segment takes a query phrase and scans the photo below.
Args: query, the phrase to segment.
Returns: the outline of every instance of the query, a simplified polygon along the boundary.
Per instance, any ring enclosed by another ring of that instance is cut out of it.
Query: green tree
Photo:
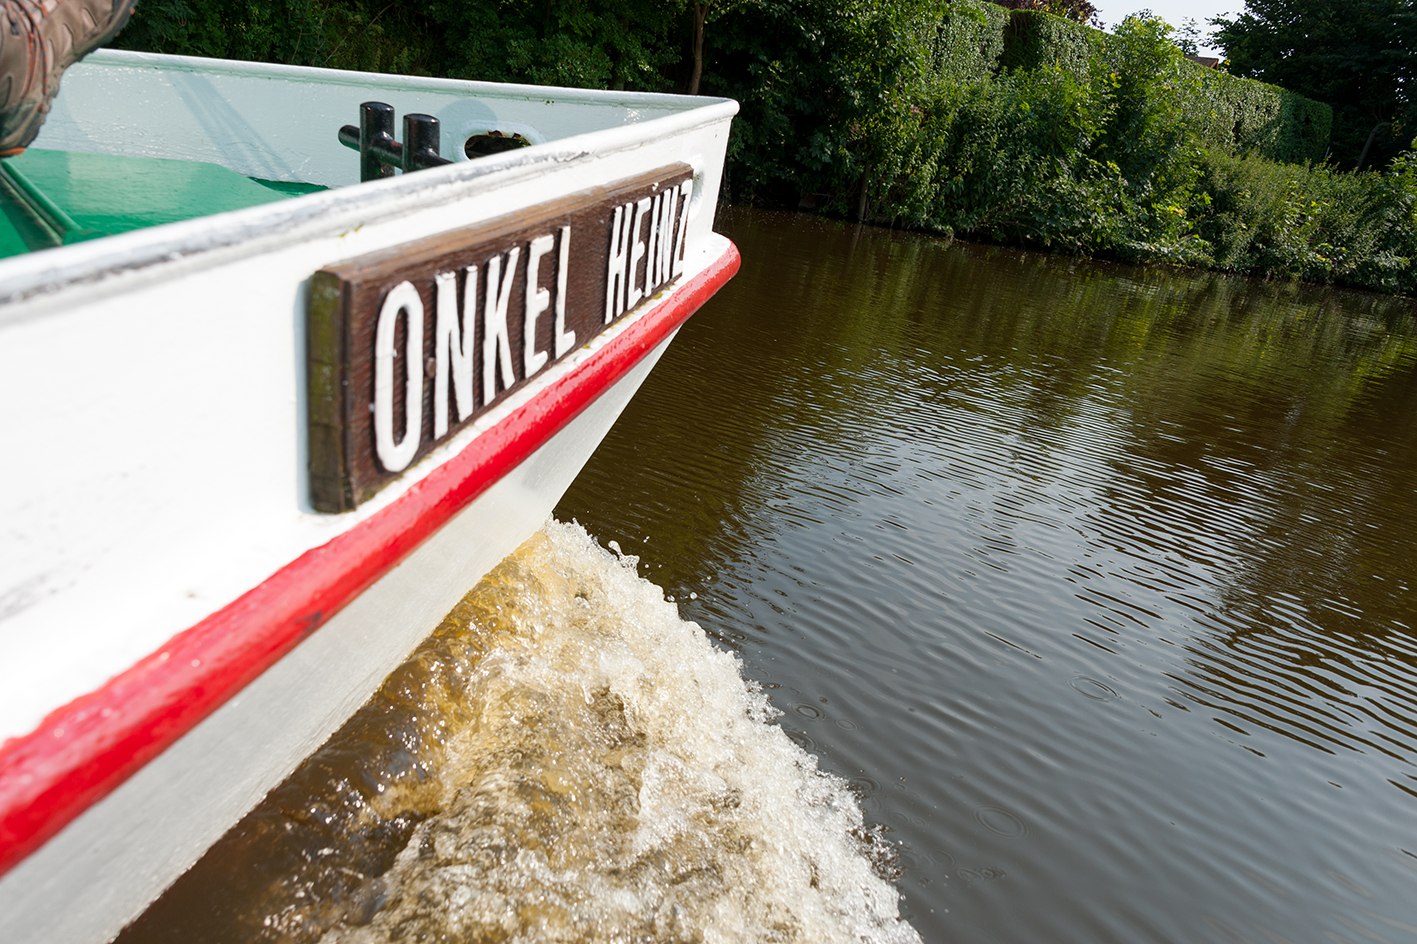
[[[685,88],[688,94],[695,95],[700,93],[705,55],[706,25],[712,19],[717,19],[743,6],[752,0],[693,0],[687,4],[692,25],[692,37],[690,50],[691,62],[690,75]]]
[[[1180,25],[1176,27],[1173,37],[1173,42],[1186,57],[1199,57],[1202,43],[1207,41],[1208,37],[1203,34],[1195,18],[1187,17],[1182,20]]]
[[[795,206],[800,199],[828,195],[835,211],[858,213],[864,180],[910,116],[912,84],[920,79],[920,16],[931,0],[752,0],[737,6],[717,24],[714,42],[706,57],[703,91],[737,98],[742,107],[730,145],[733,162],[730,177],[732,195],[763,203]],[[937,7],[948,0],[932,0]]]
[[[677,85],[670,74],[680,63],[679,35],[684,4],[668,5],[650,0],[501,0],[429,0],[415,7],[439,40],[437,57],[445,74],[492,81],[516,81],[559,86],[666,91]]]
[[[1233,18],[1220,17],[1211,21],[1234,74],[1260,79],[1330,104],[1334,108],[1333,159],[1344,166],[1374,166],[1389,162],[1417,133],[1417,7],[1411,0],[1246,0],[1246,10]]]
[[[116,47],[178,54],[384,72],[431,72],[426,24],[373,0],[276,0],[145,0],[114,43]]]
[[[1082,23],[1097,26],[1101,25],[1096,7],[1088,0],[991,0],[996,4],[1011,9],[1032,10],[1046,12]]]

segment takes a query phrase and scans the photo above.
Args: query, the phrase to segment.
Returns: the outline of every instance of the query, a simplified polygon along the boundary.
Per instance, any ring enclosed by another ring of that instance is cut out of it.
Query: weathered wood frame
[[[584,345],[682,277],[693,175],[689,165],[676,164],[608,186],[588,190],[478,225],[321,269],[311,278],[307,324],[311,499],[315,510],[334,513],[353,510],[447,439],[519,389],[546,368]],[[476,326],[471,345],[475,407],[466,413],[449,404],[447,337],[435,327],[440,305],[455,304],[459,326]],[[409,418],[421,426],[410,458],[381,463],[375,417],[379,323],[394,318],[395,328],[385,327],[385,371],[396,358],[401,372],[380,404],[394,419],[384,433],[407,445]],[[552,237],[555,249],[541,256],[537,272],[527,277],[531,243]],[[422,367],[409,362],[409,330],[416,323],[422,338]],[[486,292],[496,286],[502,319],[491,318]],[[422,403],[410,406],[406,391],[417,376]],[[494,334],[491,355],[487,353],[489,319],[507,330]],[[417,318],[390,299],[393,292],[420,311]],[[528,306],[528,284],[547,293]],[[617,263],[627,277],[622,285],[610,274]],[[463,319],[466,304],[474,305],[470,322]],[[514,368],[508,381],[505,354]],[[438,296],[451,289],[453,300]],[[526,325],[535,333],[528,344]]]

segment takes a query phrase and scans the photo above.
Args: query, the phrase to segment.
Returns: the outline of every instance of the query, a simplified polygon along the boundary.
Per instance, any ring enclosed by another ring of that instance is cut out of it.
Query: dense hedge
[[[1198,85],[1191,93],[1204,119],[1201,132],[1207,145],[1238,154],[1254,153],[1272,160],[1294,162],[1323,160],[1328,146],[1333,113],[1329,106],[1262,82],[1243,79],[1188,61],[1182,68],[1192,71]],[[1096,57],[1109,55],[1109,48],[1118,44],[1117,38],[1075,22],[1041,12],[1016,11],[1008,18],[1000,66],[1013,71],[1055,66],[1079,78],[1085,78]],[[959,0],[957,7],[968,8],[983,0]]]
[[[1209,69],[1202,69],[1198,100],[1204,109],[1205,123],[1203,134],[1210,145],[1235,154],[1253,154],[1276,161],[1296,163],[1323,160],[1328,149],[1332,122],[1332,109],[1326,105],[1274,86]]]
[[[947,7],[940,35],[972,37],[946,46],[975,56],[963,70],[961,52],[947,58],[949,75],[920,83],[916,107],[873,169],[869,217],[877,221],[1016,244],[1137,261],[1165,261],[1248,273],[1360,285],[1391,292],[1417,293],[1417,175],[1402,161],[1386,174],[1344,174],[1310,163],[1323,152],[1329,109],[1261,83],[1239,80],[1198,67],[1181,56],[1159,20],[1129,19],[1110,37],[1045,14],[1013,13],[1006,24],[971,17],[982,4],[960,0]],[[961,25],[973,22],[998,31],[999,43],[980,42]]]
[[[118,47],[212,57],[309,65],[327,65],[333,68],[404,73],[426,71],[433,65],[414,25],[398,15],[380,15],[366,4],[331,2],[324,0],[143,0],[113,45]]]
[[[1108,42],[1108,34],[1079,23],[1039,11],[1018,10],[1011,13],[1005,34],[1005,49],[1001,62],[1004,68],[1014,70],[1055,66],[1076,76],[1086,75],[1090,62]],[[971,1],[960,6],[973,5]]]
[[[941,88],[943,93],[920,109],[917,126],[899,137],[899,146],[877,170],[873,206],[876,219],[1007,242],[1085,253],[1105,253],[1133,259],[1164,258],[1182,262],[1204,261],[1185,223],[1197,176],[1198,140],[1188,119],[1196,76],[1164,40],[1140,27],[1123,30],[1112,42],[1095,44],[1085,68],[1053,60],[1031,69],[1017,68]]]
[[[1005,47],[1005,35],[1010,19],[1009,11],[992,3],[945,3],[922,21],[922,29],[929,33],[926,60],[927,73],[933,79],[938,93],[940,84],[965,84],[994,73],[1000,69]]]

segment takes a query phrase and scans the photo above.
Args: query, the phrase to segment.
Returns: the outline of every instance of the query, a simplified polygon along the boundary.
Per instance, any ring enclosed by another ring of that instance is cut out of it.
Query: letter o
[[[410,282],[404,280],[392,288],[385,297],[376,325],[374,379],[374,424],[376,453],[381,465],[389,472],[400,472],[411,463],[421,441],[424,370],[423,358],[424,308],[420,294]],[[396,326],[400,312],[407,312],[408,324],[405,363],[405,428],[403,438],[395,442],[393,430],[393,393]]]

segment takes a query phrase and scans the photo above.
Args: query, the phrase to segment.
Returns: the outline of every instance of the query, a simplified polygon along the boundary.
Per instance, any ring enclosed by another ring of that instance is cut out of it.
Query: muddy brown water
[[[555,524],[468,601],[392,688],[164,898],[122,940],[705,940],[873,939],[954,942],[1409,942],[1417,937],[1417,312],[1410,301],[1202,274],[1087,263],[777,214],[727,210],[720,225],[743,250],[744,270],[683,332],[555,513],[621,552],[597,552],[577,529]],[[756,907],[721,925],[706,905],[741,899]],[[419,900],[457,919],[431,924],[407,907]]]

